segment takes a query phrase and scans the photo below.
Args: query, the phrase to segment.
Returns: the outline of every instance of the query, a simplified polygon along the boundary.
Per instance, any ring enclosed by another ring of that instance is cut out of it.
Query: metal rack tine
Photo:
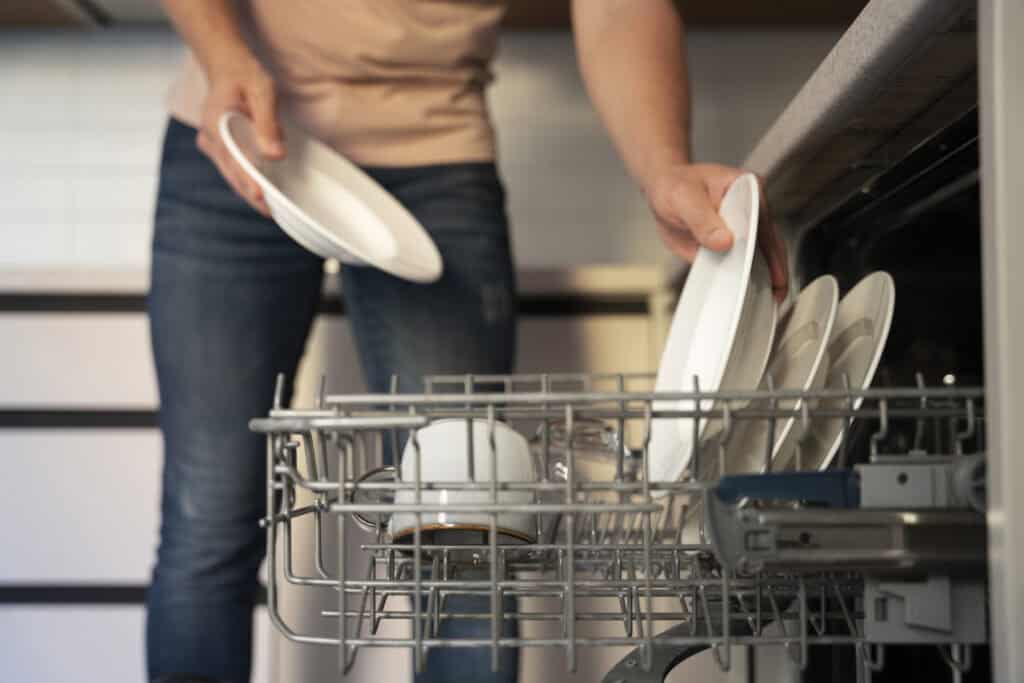
[[[702,471],[700,466],[701,462],[701,451],[700,444],[701,422],[703,406],[699,398],[700,392],[700,378],[695,373],[692,377],[692,392],[695,396],[694,401],[695,417],[691,418],[692,442],[692,453],[690,461],[690,466],[694,479],[700,479]]]
[[[844,469],[848,467],[849,461],[848,456],[850,436],[853,421],[852,414],[855,409],[856,404],[856,400],[851,392],[851,385],[848,374],[844,372],[841,377],[842,389],[845,394],[845,399],[850,415],[846,417],[840,418],[844,423],[842,427],[840,439],[840,446],[836,465],[838,469]]]
[[[347,541],[345,520],[341,519],[337,525],[337,543],[338,577],[337,585],[338,595],[338,636],[340,644],[340,664],[342,671],[348,672],[354,664],[357,651],[348,649],[347,598],[346,584],[347,574]],[[339,494],[343,491],[342,485],[348,480],[348,462],[339,449],[337,479]]]
[[[825,634],[827,627],[827,608],[825,599],[826,597],[824,584],[819,587],[819,593],[817,602],[818,614],[810,614],[808,618],[808,622],[815,631],[816,635],[821,636]]]
[[[791,648],[790,655],[801,671],[806,670],[808,661],[809,636],[808,632],[807,595],[806,584],[803,576],[797,577],[798,587],[798,594],[797,599],[799,615],[799,640],[796,648]]]
[[[810,413],[810,409],[807,401],[802,401],[800,411],[800,425],[801,431],[795,445],[794,454],[794,465],[793,469],[797,471],[803,471],[803,451],[804,445],[812,436]]]
[[[947,646],[943,645],[937,645],[937,648],[943,661],[949,668],[952,674],[954,683],[959,683],[963,675],[969,673],[973,666],[973,657],[971,645],[967,644],[952,643]]]
[[[766,390],[770,393],[769,404],[769,410],[771,414],[768,420],[768,434],[766,439],[763,469],[764,472],[770,472],[772,468],[772,463],[776,434],[776,413],[778,406],[778,399],[775,389],[774,377],[770,371],[765,373],[764,379]]]
[[[849,609],[846,603],[848,598],[843,594],[837,582],[833,579],[829,577],[828,582],[834,592],[835,598],[839,605],[843,616],[845,625],[850,635],[857,637],[861,635],[860,630]]]
[[[576,516],[574,512],[568,510],[566,517],[565,579],[563,609],[566,643],[566,663],[568,672],[575,672],[577,665],[576,639],[575,571],[575,530]],[[574,407],[568,403],[565,407],[566,461],[567,469],[565,487],[565,503],[570,506],[573,502],[576,483],[575,458],[572,435],[575,427],[575,416]]]
[[[277,373],[275,381],[275,385],[272,404],[273,409],[280,409],[283,407],[283,403],[285,387],[285,373]]]
[[[428,590],[428,595],[426,613],[424,616],[427,627],[425,637],[430,638],[434,638],[438,636],[440,623],[439,590],[438,586],[431,586]],[[435,554],[431,559],[430,578],[432,581],[440,578],[440,560],[439,556]]]
[[[889,436],[889,418],[888,401],[884,398],[878,399],[879,423],[879,428],[877,432],[872,435],[869,442],[870,456],[874,460],[879,454],[879,445]]]
[[[728,573],[723,570],[721,579],[722,625],[722,643],[713,643],[712,647],[714,658],[721,671],[727,673],[731,668],[731,636],[730,589]]]
[[[859,648],[862,657],[868,670],[874,672],[879,672],[883,670],[885,665],[885,646],[877,643],[861,642]]]
[[[918,451],[922,450],[925,429],[927,421],[925,417],[919,417],[915,422],[915,427],[912,450]],[[926,414],[928,403],[928,399],[922,390],[926,389],[923,373],[915,372],[915,380],[916,386],[923,392],[918,400],[922,415]]]
[[[326,398],[326,389],[327,377],[326,373],[321,373],[318,383],[318,387],[316,395],[315,406],[318,409],[324,409]]]
[[[416,512],[416,525],[413,530],[413,577],[414,587],[412,599],[413,623],[413,640],[414,668],[417,673],[422,672],[425,665],[426,652],[423,643],[423,624],[421,620],[422,576],[422,540],[423,512]],[[412,446],[414,485],[414,502],[419,505],[422,501],[422,453],[419,441],[419,429],[414,429],[410,436]]]
[[[965,428],[961,431],[955,431],[954,436],[955,453],[961,456],[964,452],[964,445],[976,434],[976,424],[973,398],[965,398]]]
[[[308,477],[313,480],[317,480],[320,478],[315,458],[315,452],[314,441],[312,432],[302,432],[302,445],[304,458],[306,465]]]
[[[695,482],[703,482],[702,453],[702,449],[700,441],[702,413],[703,409],[702,402],[698,397],[694,402],[696,416],[692,419],[692,454],[690,462],[691,475]],[[700,514],[698,518],[698,537],[701,544],[707,543],[704,521],[704,515]],[[700,396],[700,380],[698,375],[694,374],[692,378],[692,388],[695,396]]]
[[[726,450],[733,434],[733,423],[732,410],[727,400],[722,405],[722,429],[717,438],[718,449],[717,478],[727,475],[726,458]]]
[[[490,545],[488,558],[490,562],[491,577],[491,639],[492,671],[497,672],[499,667],[499,654],[498,643],[501,633],[501,627],[503,622],[501,598],[501,590],[498,585],[498,579],[500,566],[497,550],[497,513],[492,512],[489,517],[490,525],[489,541]],[[490,461],[490,503],[494,505],[498,503],[497,489],[499,476],[497,463],[496,426],[496,415],[494,404],[487,406],[488,441]]]
[[[983,390],[960,387],[860,390],[844,376],[841,390],[787,391],[767,373],[758,392],[701,392],[699,376],[693,378],[693,391],[670,395],[633,391],[625,374],[460,375],[424,377],[425,394],[399,394],[399,376],[392,376],[390,392],[363,397],[328,396],[322,377],[313,409],[282,409],[288,386],[278,377],[276,413],[252,422],[254,430],[267,435],[267,514],[263,521],[273,573],[268,579],[268,606],[274,625],[291,641],[338,646],[341,668],[349,670],[361,648],[411,649],[421,672],[431,648],[487,647],[494,668],[504,647],[558,648],[572,671],[588,647],[632,646],[634,666],[658,668],[668,647],[708,647],[721,670],[732,666],[732,647],[782,643],[796,663],[806,667],[808,646],[817,643],[857,645],[861,681],[884,662],[884,648],[866,646],[865,576],[846,567],[821,575],[769,565],[755,575],[722,568],[723,549],[709,544],[707,510],[719,476],[740,473],[730,457],[752,429],[768,438],[747,455],[757,471],[803,466],[805,456],[823,445],[811,440],[820,420],[841,429],[842,465],[867,454],[888,465],[896,447],[931,446],[930,424],[940,432],[935,445],[979,461],[984,411]],[[286,581],[295,587],[336,590],[337,608],[318,610],[325,618],[338,618],[336,639],[291,631],[277,609],[278,584]],[[655,414],[694,435],[690,466],[679,481],[652,481],[650,455]],[[423,428],[442,418],[466,426],[467,444],[457,436],[456,468],[470,448],[476,451],[466,466],[484,468],[450,482],[428,477],[432,453]],[[499,420],[520,431],[535,427],[530,456],[544,465],[536,480],[506,481],[499,476]],[[452,514],[478,515],[482,526],[435,533],[425,526],[448,508],[434,502],[445,489],[480,492],[471,504],[453,503]],[[368,533],[355,559],[347,517],[369,518],[407,514],[413,533],[396,541],[386,524],[364,524],[357,533]],[[806,506],[768,501],[736,510],[747,521],[816,516]],[[536,515],[538,536],[506,543],[506,516]],[[399,439],[405,445],[405,470],[370,477],[377,453],[398,454]],[[566,481],[548,475],[556,433],[566,428]],[[777,431],[792,423],[795,461],[772,461]],[[491,626],[473,637],[440,635],[449,617]],[[325,514],[338,521],[337,567],[324,559],[330,522]],[[507,601],[552,597],[559,602],[539,609],[505,609]],[[490,608],[465,614],[452,596],[478,595]],[[969,668],[971,652],[958,646],[942,650],[955,667]],[[586,477],[596,447],[605,450],[604,475]],[[849,428],[857,417],[874,420],[863,443]],[[589,622],[612,623],[615,635],[598,638],[588,631]],[[716,438],[701,444],[702,427],[712,420]],[[556,627],[554,634],[521,627],[535,623]],[[679,622],[669,635],[656,630],[665,622]],[[402,636],[391,635],[394,624],[412,628]],[[509,624],[519,624],[518,636],[504,635]],[[561,517],[561,527],[546,523],[541,517]]]
[[[624,461],[626,452],[625,433],[625,419],[620,415],[616,424],[617,450],[615,482],[621,482],[623,478]],[[622,394],[625,390],[625,382],[624,375],[620,373],[616,375],[616,391]],[[624,412],[626,408],[626,402],[621,400],[618,404],[620,413]]]
[[[401,455],[398,450],[400,441],[398,432],[398,428],[393,428],[388,431],[388,437],[390,441],[390,455],[394,463],[398,466]],[[400,378],[398,374],[392,374],[389,379],[389,394],[393,396],[398,396],[400,385]],[[388,407],[389,412],[396,412],[398,408],[397,404],[391,403]]]

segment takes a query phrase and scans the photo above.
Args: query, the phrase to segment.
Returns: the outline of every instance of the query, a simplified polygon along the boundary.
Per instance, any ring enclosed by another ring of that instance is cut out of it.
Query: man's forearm
[[[589,93],[624,161],[637,182],[646,187],[666,165],[689,163],[689,98],[682,19],[670,0],[573,0],[573,20],[581,70]]]
[[[269,216],[270,212],[258,184],[246,174],[225,145],[219,131],[225,113],[233,111],[241,113],[251,119],[260,153],[268,158],[282,158],[285,152],[278,120],[276,90],[271,77],[250,50],[245,42],[233,0],[162,0],[162,4],[179,32],[192,49],[207,77],[208,87],[203,100],[196,139],[197,147],[207,155],[234,190],[259,212]]]
[[[246,44],[240,28],[234,0],[162,0],[162,5],[181,36],[190,47],[208,75],[222,68],[228,68],[242,59],[248,59],[252,56]]]

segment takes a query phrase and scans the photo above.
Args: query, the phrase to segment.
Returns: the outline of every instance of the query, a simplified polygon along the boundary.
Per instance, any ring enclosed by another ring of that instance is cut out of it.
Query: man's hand
[[[745,172],[741,170],[714,164],[685,164],[679,163],[658,171],[647,188],[648,199],[658,222],[660,235],[667,246],[678,256],[688,262],[692,262],[700,245],[715,251],[726,251],[733,245],[733,236],[717,212],[724,195],[733,181]],[[777,228],[770,216],[762,192],[759,214],[758,238],[759,246],[769,266],[773,290],[778,301],[782,301],[788,292],[788,267],[785,247]]]
[[[221,174],[236,192],[261,214],[269,215],[269,209],[256,182],[250,178],[234,160],[221,138],[218,126],[221,116],[229,110],[240,111],[252,120],[260,153],[265,157],[275,159],[284,157],[285,151],[277,115],[275,86],[271,78],[256,58],[247,53],[211,67],[208,72],[209,88],[203,107],[201,125],[197,138],[198,147],[214,162]]]
[[[573,20],[580,65],[587,89],[633,178],[643,187],[658,220],[663,239],[673,252],[688,262],[695,258],[699,244],[717,251],[731,248],[733,237],[716,213],[725,191],[742,171],[718,165],[690,164],[689,133],[689,91],[685,49],[685,34],[682,20],[674,0],[573,0]],[[776,298],[783,299],[787,290],[787,266],[784,245],[763,201],[760,210],[759,243],[769,265]]]
[[[235,0],[161,0],[162,5],[178,31],[192,50],[202,67],[209,85],[203,107],[197,140],[198,147],[214,162],[221,174],[234,190],[259,212],[269,216],[269,210],[256,183],[250,179],[232,157],[220,137],[219,122],[222,115],[229,110],[239,111],[253,120],[259,154],[274,159],[284,157],[285,150],[277,117],[276,94],[272,79],[248,47],[242,34]]]

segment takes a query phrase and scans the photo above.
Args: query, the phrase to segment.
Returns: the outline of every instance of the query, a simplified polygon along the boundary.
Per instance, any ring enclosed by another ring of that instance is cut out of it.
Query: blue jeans
[[[293,378],[321,295],[322,260],[294,243],[274,223],[252,210],[234,193],[195,144],[195,130],[172,119],[164,141],[153,243],[152,278],[148,303],[161,406],[160,422],[165,448],[159,550],[147,601],[147,661],[150,678],[179,673],[232,683],[249,680],[253,606],[258,594],[257,570],[265,554],[265,538],[257,523],[263,514],[266,470],[263,438],[248,431],[248,420],[269,411],[277,372]],[[421,375],[436,373],[504,373],[513,366],[515,329],[514,278],[502,187],[493,163],[470,163],[401,168],[372,168],[366,170],[401,201],[429,231],[444,258],[444,275],[436,284],[412,284],[366,266],[342,269],[343,296],[370,391],[385,392],[392,372],[402,375],[402,390],[416,390]],[[489,649],[442,648],[430,651],[427,670],[418,680],[515,681],[517,666],[514,650],[504,652],[500,675],[491,674]],[[453,620],[443,627],[449,635],[489,637],[489,621]]]

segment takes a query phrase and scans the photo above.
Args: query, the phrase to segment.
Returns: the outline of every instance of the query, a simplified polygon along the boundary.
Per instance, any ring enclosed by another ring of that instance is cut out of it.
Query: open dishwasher
[[[957,679],[973,667],[972,647],[986,641],[983,394],[978,388],[947,386],[802,394],[780,391],[667,397],[650,391],[651,377],[614,375],[430,376],[424,394],[322,395],[313,410],[290,410],[279,404],[251,426],[267,435],[268,559],[283,571],[269,573],[268,602],[271,619],[290,639],[338,648],[343,670],[367,647],[410,649],[421,667],[429,647],[488,647],[497,663],[501,648],[560,648],[570,669],[589,647],[632,647],[605,681],[661,681],[677,663],[710,647],[721,668],[728,669],[733,645],[780,647],[802,665],[812,644],[853,645],[860,681],[884,668],[888,643],[928,643]],[[841,422],[844,434],[838,470],[800,472],[800,447],[788,471],[773,472],[766,452],[763,474],[654,483],[647,479],[645,453],[655,419],[703,418],[722,421],[715,448],[697,448],[692,471],[703,472],[700,460],[720,458],[733,430],[757,421],[773,430],[792,420],[799,435],[815,419]],[[481,494],[471,506],[434,498],[437,486],[418,475],[422,467],[382,470],[381,453],[405,444],[405,460],[421,458],[415,435],[432,423],[451,420],[487,425],[490,447],[470,456],[479,473],[483,457],[497,471],[494,433],[499,424],[530,434],[540,476],[534,482],[468,478],[456,488]],[[338,601],[321,612],[337,626],[337,638],[297,633],[282,619],[277,603],[280,582],[335,589]],[[440,513],[471,512],[486,519],[475,534],[438,534],[424,520]],[[437,628],[446,619],[482,619],[490,624],[488,638],[441,638]],[[524,513],[535,515],[536,533],[521,539],[502,533],[503,518]],[[347,573],[345,534],[362,534],[363,573]],[[461,614],[448,608],[454,595],[486,596],[488,612]],[[312,546],[316,572],[298,576],[290,558]],[[398,514],[420,518],[411,535],[399,536],[387,521]],[[603,478],[580,475],[597,450],[610,463]],[[694,399],[692,411],[655,408],[665,398]],[[324,558],[325,533],[339,533],[339,558]],[[846,468],[862,444],[867,458],[854,469]],[[311,493],[313,503],[297,504],[301,489]],[[313,518],[302,535],[294,530],[302,518]],[[508,620],[518,624],[516,637],[505,636]],[[401,636],[381,625],[402,623]],[[544,598],[542,610],[531,607],[531,600]]]
[[[744,164],[764,175],[769,203],[788,227],[799,281],[832,273],[845,291],[868,271],[891,271],[901,300],[873,390],[657,394],[646,376],[568,374],[426,378],[422,394],[332,395],[322,391],[314,409],[285,408],[281,385],[271,413],[251,425],[267,435],[267,532],[270,567],[267,602],[275,624],[290,640],[335,648],[343,671],[366,649],[389,648],[411,653],[419,667],[432,647],[489,647],[495,662],[504,648],[557,650],[570,670],[597,647],[624,648],[605,681],[658,681],[691,656],[708,650],[721,669],[729,669],[738,646],[784,653],[810,681],[1023,681],[1021,584],[1021,466],[1013,451],[1024,425],[1015,415],[1024,381],[1019,265],[1024,249],[1016,224],[1024,211],[1014,163],[1024,152],[1018,113],[1024,98],[1018,72],[1024,48],[1016,36],[1024,11],[1009,0],[873,0]],[[448,419],[484,425],[485,446],[466,462],[496,461],[495,434],[505,424],[528,436],[541,476],[528,481],[467,480],[459,486],[477,502],[445,508],[418,466],[408,476],[385,468],[383,453],[419,456],[416,433]],[[771,434],[789,422],[799,442],[820,419],[839,425],[842,446],[831,469],[805,469],[799,453],[782,468],[767,453],[757,474],[732,475],[720,460],[732,437],[754,423]],[[689,470],[675,482],[651,481],[647,449],[656,420],[715,421],[720,438],[695,449]],[[320,615],[332,636],[293,630],[278,605],[282,587],[332,592]],[[476,535],[439,535],[422,524],[445,511],[477,515]],[[488,636],[463,640],[438,637],[445,619],[483,619]],[[458,615],[451,597],[468,593],[486,600],[487,611]],[[503,519],[532,514],[536,532],[509,536]],[[601,478],[584,475],[596,448],[610,464]],[[411,534],[395,535],[394,516],[418,519]],[[293,561],[297,553],[314,558],[301,573]],[[683,399],[690,407],[666,409],[662,399]],[[328,536],[338,537],[334,558],[325,553]]]

